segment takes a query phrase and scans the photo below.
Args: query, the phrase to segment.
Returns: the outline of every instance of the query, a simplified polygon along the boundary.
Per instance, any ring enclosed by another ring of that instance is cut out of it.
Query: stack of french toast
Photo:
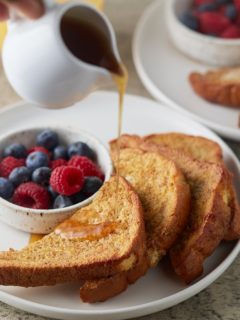
[[[143,137],[132,135],[123,135],[118,139],[110,142],[110,150],[113,163],[121,176],[113,175],[103,186],[91,204],[75,212],[72,217],[59,225],[51,234],[19,251],[11,250],[0,253],[0,284],[21,286],[25,287],[47,285],[69,282],[81,282],[80,295],[83,301],[90,303],[104,301],[120,293],[142,276],[151,268],[156,267],[165,255],[169,255],[173,270],[188,285],[202,274],[204,260],[212,254],[221,241],[230,241],[240,238],[240,210],[231,175],[224,163],[221,149],[218,144],[205,138],[177,133],[147,135]],[[117,158],[120,147],[120,160]]]

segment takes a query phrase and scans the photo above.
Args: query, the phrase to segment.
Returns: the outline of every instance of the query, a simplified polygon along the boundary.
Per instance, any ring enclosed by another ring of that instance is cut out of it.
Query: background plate
[[[149,271],[146,276],[141,279],[122,294],[104,303],[91,305],[82,303],[79,298],[79,284],[73,285],[60,285],[52,287],[30,288],[26,289],[15,287],[0,287],[0,300],[18,308],[41,315],[60,319],[77,320],[83,319],[114,320],[140,316],[159,311],[174,305],[194,295],[209,285],[224,272],[236,257],[240,249],[240,242],[222,243],[210,258],[206,261],[204,275],[196,282],[189,286],[185,286],[172,272],[167,259],[163,260],[158,268]],[[118,97],[115,93],[101,92],[92,95],[77,105],[70,108],[56,111],[37,108],[27,103],[21,103],[0,112],[1,121],[0,134],[19,128],[24,128],[28,126],[54,124],[75,126],[90,132],[107,143],[110,139],[116,137],[117,129],[117,107]],[[155,132],[177,131],[204,136],[217,141],[221,145],[227,165],[234,174],[235,182],[240,180],[239,163],[233,153],[225,143],[213,133],[201,125],[156,102],[143,98],[127,95],[124,110],[123,132],[141,134],[147,134]],[[20,248],[27,244],[29,235],[11,228],[0,222],[0,250],[6,250],[10,247]],[[237,191],[239,196],[240,192],[238,187]]]
[[[234,139],[240,139],[240,130],[238,127],[238,121],[240,110],[236,110],[218,105],[211,104],[197,96],[192,89],[188,81],[188,75],[194,71],[204,72],[213,68],[202,64],[187,57],[176,49],[169,38],[165,21],[164,4],[165,0],[157,0],[145,10],[136,27],[133,43],[133,57],[136,68],[143,84],[153,97],[180,111],[185,114],[206,125],[223,136]]]

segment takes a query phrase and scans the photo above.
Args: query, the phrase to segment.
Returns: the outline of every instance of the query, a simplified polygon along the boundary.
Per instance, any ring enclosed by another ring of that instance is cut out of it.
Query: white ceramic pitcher
[[[104,14],[98,11],[93,7],[83,2],[69,2],[63,5],[56,4],[53,0],[44,0],[46,11],[45,15],[41,18],[35,21],[25,19],[19,16],[14,16],[9,23],[9,30],[3,47],[2,56],[4,69],[7,77],[10,83],[15,90],[23,99],[48,108],[60,108],[69,106],[78,101],[94,90],[110,83],[112,79],[110,72],[103,68],[93,65],[88,64],[75,57],[67,48],[61,36],[60,25],[62,17],[70,10],[74,12],[74,16],[98,28],[107,35],[114,55],[120,63],[120,57],[117,48],[114,31],[109,21]]]

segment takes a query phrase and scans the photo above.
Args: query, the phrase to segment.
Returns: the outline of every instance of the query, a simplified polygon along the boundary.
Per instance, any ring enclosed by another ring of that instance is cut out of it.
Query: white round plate
[[[135,284],[129,287],[127,291],[116,297],[106,302],[92,305],[81,303],[79,296],[79,284],[73,285],[61,285],[50,287],[30,288],[6,287],[0,286],[0,300],[18,308],[37,314],[54,318],[72,320],[88,319],[109,320],[123,319],[141,316],[165,309],[178,303],[196,294],[214,281],[226,270],[236,257],[240,250],[240,242],[230,242],[221,244],[210,258],[206,259],[204,275],[191,285],[186,286],[174,275],[166,258],[157,269],[151,270]],[[6,109],[0,113],[1,124],[0,129],[0,134],[14,129],[23,128],[30,125],[35,126],[52,124],[71,125],[90,132],[107,144],[109,140],[117,136],[117,107],[118,97],[115,93],[102,92],[93,94],[80,103],[70,108],[57,111],[36,108],[25,102]],[[213,133],[201,125],[154,101],[134,96],[127,95],[125,102],[123,128],[123,132],[143,135],[155,132],[177,131],[204,136],[217,141],[223,149],[225,160],[229,168],[233,172],[236,183],[240,178],[239,163],[233,153],[225,143]],[[6,250],[10,247],[18,249],[27,244],[29,235],[0,223],[0,250]],[[238,195],[240,195],[240,189],[237,188]]]
[[[213,68],[198,62],[190,59],[175,48],[168,35],[165,21],[164,2],[168,0],[157,0],[150,5],[144,12],[137,25],[134,36],[133,43],[133,57],[136,68],[141,80],[146,88],[154,98],[187,115],[211,128],[223,136],[234,139],[240,139],[240,129],[238,125],[240,110],[236,110],[218,105],[211,104],[196,95],[192,89],[188,81],[189,74],[194,71],[204,72]]]

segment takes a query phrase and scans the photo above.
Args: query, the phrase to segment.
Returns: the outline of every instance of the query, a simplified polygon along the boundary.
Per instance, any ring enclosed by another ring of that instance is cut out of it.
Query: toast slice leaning
[[[149,152],[155,151],[173,161],[183,173],[190,187],[192,197],[190,214],[187,225],[170,251],[171,261],[175,272],[187,283],[192,281],[202,274],[203,270],[203,261],[213,252],[225,235],[229,227],[231,216],[232,195],[229,188],[229,173],[222,164],[211,163],[195,160],[185,154],[165,146],[147,141],[137,136],[132,136],[126,135],[121,138],[119,143],[121,148],[137,146],[142,150]],[[111,142],[111,148],[114,157],[116,150],[116,141]]]
[[[116,199],[117,177],[112,177],[109,181],[104,184],[91,204],[77,211],[72,217],[56,227],[55,231],[36,242],[19,251],[11,250],[0,253],[0,284],[30,287],[45,285],[54,285],[60,283],[70,282],[89,279],[95,279],[109,276],[130,270],[142,260],[145,255],[146,241],[142,207],[138,196],[131,186],[123,177],[119,177],[118,188],[118,206],[116,211]]]
[[[147,244],[147,258],[149,267],[154,267],[174,243],[184,227],[188,218],[190,198],[189,188],[181,172],[172,161],[155,152],[147,152],[137,149],[129,149],[121,150],[119,172],[132,184],[139,195],[143,205],[144,211],[144,219],[146,228]],[[98,301],[103,301],[123,291],[130,284],[136,281],[146,270],[146,265],[141,264],[129,272],[122,273],[113,277],[96,281],[86,281],[80,290],[80,295],[83,301],[92,303]],[[112,157],[115,167],[118,163],[116,153],[112,151]]]
[[[195,159],[202,161],[205,161],[217,163],[222,163],[224,166],[222,152],[220,146],[216,142],[202,137],[194,136],[178,133],[168,133],[166,134],[159,134],[149,135],[144,137],[144,141],[154,143],[163,146],[167,146],[173,149],[181,151]],[[240,238],[240,209],[237,197],[234,189],[231,172],[229,172],[228,176],[229,186],[228,184],[229,192],[231,195],[231,201],[230,205],[231,209],[231,220],[229,228],[226,232],[224,239],[227,240],[234,240]],[[225,170],[228,170],[225,165]]]

